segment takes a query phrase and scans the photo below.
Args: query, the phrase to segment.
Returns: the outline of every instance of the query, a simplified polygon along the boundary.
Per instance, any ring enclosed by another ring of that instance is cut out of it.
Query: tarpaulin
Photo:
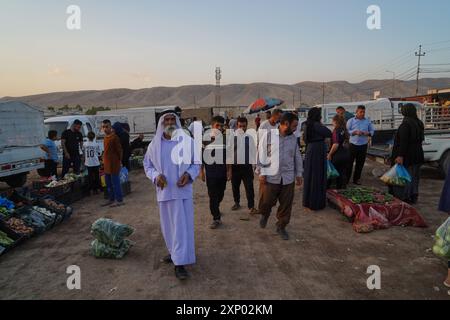
[[[339,194],[337,190],[327,190],[327,199],[341,211],[346,216],[353,222],[353,229],[359,233],[367,233],[375,230],[388,228],[391,226],[409,226],[426,228],[427,224],[415,208],[410,205],[395,198],[394,200],[388,203],[366,203],[356,204],[351,200],[340,194]]]

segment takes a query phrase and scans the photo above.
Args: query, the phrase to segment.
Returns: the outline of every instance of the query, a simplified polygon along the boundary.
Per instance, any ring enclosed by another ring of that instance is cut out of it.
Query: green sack
[[[115,247],[107,245],[108,244],[103,243],[96,239],[91,244],[91,254],[97,258],[122,259],[131,247],[132,246],[132,242],[126,239],[122,241],[119,247]]]
[[[130,226],[125,224],[121,224],[110,219],[100,218],[92,224],[91,232],[97,240],[103,243],[117,248],[121,246],[124,238],[130,236],[135,230]]]

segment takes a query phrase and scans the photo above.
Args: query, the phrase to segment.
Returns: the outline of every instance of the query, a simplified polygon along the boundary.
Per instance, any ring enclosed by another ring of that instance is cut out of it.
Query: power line
[[[422,45],[419,45],[419,52],[415,52],[415,56],[419,57],[418,58],[417,74],[416,83],[416,96],[418,95],[419,89],[419,85],[420,67],[421,57],[425,56],[426,54],[424,51],[422,54]]]

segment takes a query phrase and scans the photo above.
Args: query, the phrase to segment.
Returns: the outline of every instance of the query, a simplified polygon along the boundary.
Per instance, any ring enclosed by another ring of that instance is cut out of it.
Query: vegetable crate
[[[33,190],[37,190],[46,189],[46,185],[47,185],[52,181],[50,180],[37,180],[39,181],[34,181],[32,182],[32,186]]]
[[[43,198],[39,199],[39,206],[47,209],[57,214],[58,216],[55,222],[55,225],[69,218],[71,215],[73,211],[72,207],[66,205],[60,202],[56,201],[53,197],[48,196]]]
[[[12,244],[3,246],[0,242],[0,256],[8,252],[22,242],[25,238],[24,236],[18,234],[12,230],[10,229],[0,220],[0,238],[3,234],[4,235],[13,241]]]

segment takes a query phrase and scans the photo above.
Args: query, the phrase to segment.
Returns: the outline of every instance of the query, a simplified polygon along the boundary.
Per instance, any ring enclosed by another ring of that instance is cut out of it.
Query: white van
[[[101,124],[104,119],[109,119],[113,125],[115,122],[128,123],[128,121],[126,117],[118,115],[97,115],[93,116],[81,115],[74,115],[70,116],[65,116],[55,117],[49,118],[44,121],[45,129],[45,135],[51,130],[57,131],[57,136],[60,140],[62,134],[65,130],[70,129],[76,119],[82,122],[81,132],[83,136],[83,141],[87,143],[87,134],[91,131],[95,133],[97,141],[102,141],[104,136],[101,129]],[[57,141],[58,152],[59,156],[59,161],[62,162],[62,149],[59,141]],[[102,149],[104,144],[100,143]]]

